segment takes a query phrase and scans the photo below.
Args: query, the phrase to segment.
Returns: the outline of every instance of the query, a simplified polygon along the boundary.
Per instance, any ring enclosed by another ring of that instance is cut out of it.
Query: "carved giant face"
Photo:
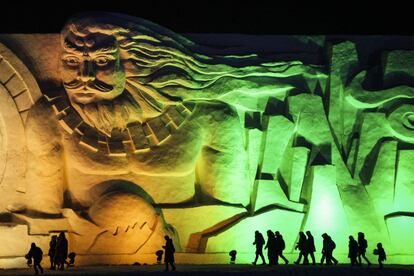
[[[62,58],[63,67],[62,76],[63,84],[71,101],[80,104],[87,104],[106,100],[110,101],[120,95],[124,91],[125,81],[125,74],[120,61],[120,55],[116,40],[113,36],[106,35],[101,33],[90,33],[86,35],[80,35],[69,32],[67,36],[64,38],[64,42]]]

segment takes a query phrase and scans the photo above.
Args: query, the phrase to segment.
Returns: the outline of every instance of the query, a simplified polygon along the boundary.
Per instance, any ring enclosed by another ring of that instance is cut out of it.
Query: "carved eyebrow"
[[[107,47],[105,48],[99,48],[95,50],[91,49],[88,51],[90,55],[108,54],[112,54],[116,53],[117,49],[116,47]],[[65,42],[65,50],[69,52],[81,55],[84,53],[81,48],[76,47],[71,46],[73,45],[67,45]]]
[[[104,48],[99,48],[93,51],[90,52],[93,54],[111,54],[116,53],[117,49],[118,51],[117,47],[108,47]]]

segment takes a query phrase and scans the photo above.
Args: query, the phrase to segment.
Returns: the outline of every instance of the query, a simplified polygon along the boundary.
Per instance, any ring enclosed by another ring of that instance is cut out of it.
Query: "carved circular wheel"
[[[21,202],[23,194],[18,192],[25,192],[25,184],[23,180],[25,178],[27,157],[26,156],[26,141],[24,127],[24,123],[27,115],[34,102],[42,95],[36,81],[30,72],[26,67],[10,50],[0,43],[0,193],[8,195],[0,201],[0,212],[12,205]]]
[[[6,130],[4,122],[2,117],[0,113],[0,182],[1,184],[4,174],[6,162],[7,148],[7,141],[5,136],[6,132]]]

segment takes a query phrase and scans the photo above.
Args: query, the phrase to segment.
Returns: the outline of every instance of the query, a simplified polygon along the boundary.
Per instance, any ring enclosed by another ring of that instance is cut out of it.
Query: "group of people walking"
[[[252,264],[256,265],[260,256],[262,264],[266,264],[262,249],[267,249],[268,265],[277,265],[279,262],[279,256],[287,265],[289,262],[283,254],[285,247],[285,242],[280,232],[269,230],[267,232],[267,242],[259,231],[255,231],[255,238],[253,243],[256,247],[255,258]],[[57,236],[52,236],[49,246],[50,269],[54,270],[58,269],[63,270],[65,265],[69,266],[73,261],[67,263],[68,251],[68,242],[63,231]],[[314,242],[314,238],[310,231],[306,231],[306,234],[301,231],[295,249],[299,251],[298,259],[293,263],[300,264],[302,260],[304,265],[309,264],[309,256],[314,266],[316,263],[314,253],[316,250]],[[367,262],[368,266],[372,264],[365,255],[368,245],[364,233],[360,232],[356,241],[353,236],[349,236],[349,250],[348,255],[352,265],[362,265],[362,258]],[[322,234],[323,242],[321,264],[331,265],[339,262],[333,255],[333,252],[336,247],[335,243],[327,233]],[[36,274],[44,272],[41,264],[43,253],[41,249],[33,242],[27,256],[29,266],[33,262],[33,266]],[[174,256],[175,250],[172,239],[167,235],[164,237],[166,242],[163,247],[165,251],[164,258],[165,266],[165,271],[169,271],[169,265],[173,272],[176,268],[174,262]],[[386,255],[381,243],[378,243],[376,248],[373,253],[378,256],[379,267],[382,268],[384,260],[386,260]]]
[[[69,266],[70,262],[67,262],[66,260],[68,256],[68,242],[63,231],[58,235],[60,236],[53,235],[49,244],[49,249],[48,253],[50,260],[51,270],[59,269],[63,271],[65,264]],[[43,256],[43,252],[40,247],[36,246],[33,242],[29,251],[26,256],[27,262],[29,266],[33,263],[33,267],[36,275],[39,274],[39,270],[43,275],[43,269],[41,263]]]
[[[277,231],[273,234],[272,230],[267,230],[267,240],[266,245],[263,235],[259,231],[255,231],[255,240],[252,245],[256,245],[256,256],[253,264],[256,265],[259,256],[260,258],[261,256],[262,264],[266,264],[263,254],[263,245],[267,249],[269,265],[278,264],[279,256],[287,265],[289,262],[283,255],[283,251],[285,248],[285,243],[282,235]]]
[[[271,230],[267,230],[267,243],[260,231],[255,231],[255,239],[253,243],[256,247],[256,254],[253,264],[256,265],[259,257],[261,258],[263,264],[267,264],[263,255],[263,248],[267,249],[268,265],[278,264],[279,257],[287,264],[290,262],[284,257],[283,252],[285,248],[285,242],[282,235],[277,230],[274,234]],[[302,264],[306,265],[309,264],[309,256],[314,266],[316,262],[314,254],[316,250],[313,236],[310,231],[306,231],[306,235],[302,230],[299,234],[298,241],[294,249],[299,250],[298,258],[294,263],[299,265],[303,259]],[[349,251],[348,256],[350,259],[352,265],[362,265],[362,259],[366,260],[368,266],[372,264],[365,255],[368,245],[364,233],[359,232],[357,241],[351,236],[349,236]],[[338,260],[333,256],[333,252],[336,247],[336,245],[332,238],[325,232],[322,236],[323,240],[321,264],[331,265],[334,264],[338,264]],[[378,255],[378,261],[381,269],[383,266],[383,261],[386,260],[386,253],[381,243],[378,243],[376,248],[372,254]]]
[[[350,258],[351,264],[352,265],[361,265],[362,263],[362,259],[364,259],[367,263],[369,267],[371,265],[371,263],[366,256],[365,256],[368,245],[367,241],[365,237],[364,233],[360,232],[359,231],[357,240],[355,240],[353,236],[349,236],[349,249],[348,258]],[[384,248],[382,247],[382,243],[378,243],[376,249],[374,249],[373,253],[374,255],[378,255],[378,262],[381,269],[383,267],[383,263],[386,259],[386,254]]]

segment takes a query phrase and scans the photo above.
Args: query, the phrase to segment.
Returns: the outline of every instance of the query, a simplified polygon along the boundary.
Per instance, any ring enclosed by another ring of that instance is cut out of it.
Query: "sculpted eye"
[[[69,66],[75,66],[79,65],[80,62],[78,58],[74,56],[67,56],[63,58],[64,63]]]
[[[106,66],[110,61],[110,59],[106,57],[98,57],[94,60],[96,65],[99,66]]]

